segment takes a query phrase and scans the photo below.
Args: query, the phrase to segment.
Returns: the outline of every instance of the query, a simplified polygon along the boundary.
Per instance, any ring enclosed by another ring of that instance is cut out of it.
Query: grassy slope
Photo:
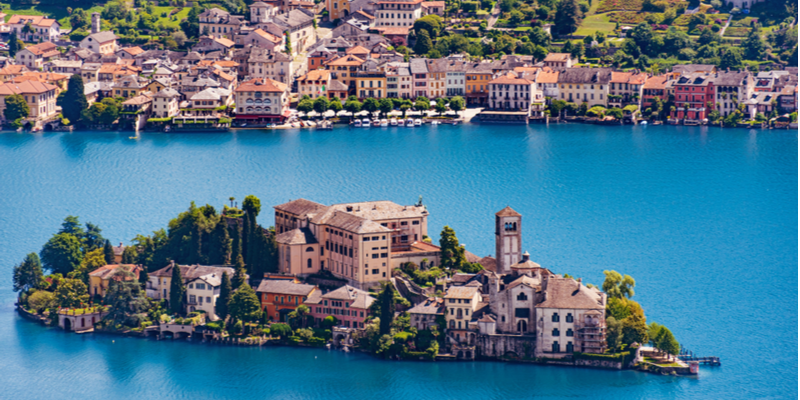
[[[48,17],[57,19],[62,29],[71,29],[71,25],[69,21],[69,16],[66,7],[42,5],[12,5],[5,3],[0,3],[3,7],[3,11],[6,15],[5,20],[8,21],[13,14],[22,15],[47,15]],[[102,11],[102,6],[93,6],[86,11],[90,13]]]
[[[163,22],[166,26],[170,27],[179,27],[180,21],[187,17],[189,12],[191,8],[185,7],[175,15],[177,19],[172,21],[172,17],[160,17],[164,13],[168,13],[176,7],[153,7],[154,14],[160,18],[156,23],[157,24]]]

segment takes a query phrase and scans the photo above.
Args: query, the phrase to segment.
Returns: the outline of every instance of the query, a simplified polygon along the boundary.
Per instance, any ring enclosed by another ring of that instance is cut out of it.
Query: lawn
[[[180,21],[186,18],[191,8],[187,7],[182,8],[179,12],[170,17],[162,17],[162,14],[166,13],[169,14],[169,12],[178,7],[153,7],[154,15],[158,16],[159,20],[155,24],[163,23],[166,27],[179,27]]]
[[[598,31],[604,32],[607,35],[612,34],[615,28],[615,23],[610,22],[607,15],[602,14],[585,17],[581,25],[574,34],[578,36],[587,36]]]
[[[66,7],[42,5],[29,5],[31,6],[15,4],[1,3],[0,4],[3,8],[2,12],[6,14],[5,21],[8,21],[14,14],[21,15],[47,15],[48,17],[57,19],[62,29],[72,30],[72,29]],[[103,8],[102,6],[94,6],[86,10],[88,13],[97,12],[101,12]]]

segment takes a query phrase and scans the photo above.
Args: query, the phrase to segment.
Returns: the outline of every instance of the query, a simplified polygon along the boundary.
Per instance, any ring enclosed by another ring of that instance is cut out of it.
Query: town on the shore
[[[322,1],[284,0],[263,1],[186,6],[184,1],[160,1],[158,9],[145,0],[134,0],[133,7],[127,2],[110,2],[95,12],[69,8],[70,30],[46,15],[0,14],[0,36],[8,40],[0,49],[10,54],[0,59],[0,113],[7,127],[36,130],[96,129],[175,130],[317,126],[327,128],[338,122],[361,126],[417,126],[422,123],[493,122],[554,122],[708,124],[733,127],[796,127],[797,93],[797,29],[793,17],[762,29],[771,10],[759,1],[752,2],[752,10],[763,10],[765,17],[749,18],[748,1],[679,2],[636,1],[639,11],[598,13],[618,6],[615,1],[595,0],[600,6],[575,0],[502,0],[495,2],[464,2],[409,0],[326,0]],[[598,17],[616,19],[616,28],[586,32],[585,26]]]
[[[485,237],[495,236],[495,256],[478,257],[460,244],[453,229],[444,225],[437,247],[428,236],[429,212],[421,197],[415,204],[401,205],[387,200],[326,205],[300,198],[274,207],[274,225],[267,228],[256,222],[262,206],[257,197],[248,195],[240,205],[234,197],[221,211],[210,205],[190,207],[168,223],[168,228],[135,237],[130,245],[113,246],[98,226],[70,215],[39,253],[30,253],[14,270],[14,290],[19,292],[18,309],[23,317],[79,333],[101,332],[162,339],[181,339],[202,343],[263,346],[272,345],[321,347],[362,352],[392,360],[498,360],[617,369],[634,368],[662,374],[697,374],[698,363],[718,363],[718,359],[699,358],[681,347],[668,327],[647,320],[642,306],[633,300],[635,280],[610,269],[599,287],[567,273],[557,273],[536,263],[523,244],[523,216],[508,206],[491,216],[495,227]]]

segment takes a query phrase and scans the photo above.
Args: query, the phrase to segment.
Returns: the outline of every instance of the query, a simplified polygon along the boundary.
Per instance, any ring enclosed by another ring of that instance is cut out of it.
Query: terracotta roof
[[[418,206],[414,205],[408,206],[400,205],[391,201],[373,201],[369,202],[362,202],[337,204],[330,206],[338,210],[347,212],[360,217],[375,221],[400,218],[414,218],[426,216],[428,212],[425,206]]]
[[[496,213],[496,216],[503,217],[521,217],[521,214],[520,214],[514,210],[509,206],[508,206]]]
[[[384,233],[393,232],[390,229],[370,220],[345,212],[337,210],[332,207],[328,207],[325,211],[320,214],[311,216],[314,223],[321,225],[329,225],[349,232],[358,233]]]
[[[301,218],[310,213],[315,213],[327,208],[327,206],[301,198],[302,199],[293,200],[287,203],[286,203],[272,207],[277,210],[300,216]]]
[[[45,56],[46,53],[52,53],[54,50],[57,55],[58,53],[56,45],[50,42],[45,42],[30,46],[29,46],[24,49],[29,51],[35,55],[40,56]]]
[[[358,55],[361,54],[365,54],[365,55],[370,53],[370,51],[362,46],[358,45],[346,50],[346,54],[354,54]]]
[[[139,266],[131,264],[112,264],[108,265],[105,265],[89,273],[89,276],[93,277],[97,277],[104,280],[110,279],[117,270],[121,268],[125,270],[134,274],[134,277],[126,279],[127,280],[138,279],[139,273],[142,270]]]
[[[5,96],[15,94],[42,94],[52,90],[57,90],[56,86],[51,84],[32,80],[26,80],[21,82],[17,82],[12,78],[11,80],[1,85],[0,86],[0,95]]]
[[[293,230],[282,233],[276,236],[275,240],[279,243],[289,245],[297,245],[314,244],[318,243],[312,232],[307,228],[298,228]]]
[[[367,13],[362,10],[359,10],[355,12],[352,14],[356,14],[361,15],[369,19],[374,20],[375,18],[375,17]]]
[[[648,78],[643,86],[643,89],[665,89],[668,78],[667,75],[663,75],[659,76],[654,76]]]
[[[18,64],[16,65],[6,65],[4,68],[0,69],[0,75],[20,75],[25,72],[30,71],[24,65]]]
[[[261,281],[256,291],[262,293],[280,294],[302,296],[307,296],[315,290],[316,286],[312,285],[296,283],[290,280],[268,280],[266,279]]]
[[[459,286],[457,287],[452,287],[448,288],[447,293],[444,298],[463,299],[472,299],[476,293],[479,293],[479,288],[471,286]]]
[[[305,80],[314,81],[321,80],[326,81],[330,79],[330,71],[321,69],[312,70],[298,79],[298,81],[307,81]]]
[[[545,288],[545,300],[535,307],[540,308],[575,309],[589,309],[602,310],[605,308],[602,294],[597,289],[590,289],[576,281],[570,278],[551,278],[547,280]]]
[[[382,34],[387,35],[408,35],[410,31],[410,27],[378,27],[373,29],[379,30]]]
[[[490,256],[487,256],[482,258],[477,262],[482,265],[484,269],[490,271],[495,272],[497,268],[497,263],[496,259]]]
[[[568,61],[571,57],[571,53],[550,53],[545,57],[544,61],[547,62],[564,62]]]
[[[113,41],[119,38],[111,31],[102,31],[88,36],[86,37],[92,39],[99,43],[105,43]]]
[[[440,7],[444,8],[445,4],[445,1],[424,1],[422,4],[423,7]]]
[[[264,92],[281,93],[286,91],[288,86],[286,84],[266,78],[258,78],[247,81],[238,86],[235,90],[235,92]]]
[[[256,29],[253,33],[258,35],[274,43],[278,44],[282,42],[282,38],[267,32],[261,29]]]
[[[444,302],[442,298],[429,297],[424,301],[416,305],[407,311],[410,314],[415,314],[438,315],[443,315],[445,311]]]
[[[559,71],[547,71],[543,70],[536,76],[536,83],[552,83],[554,84],[558,82]]]
[[[328,63],[328,65],[337,66],[361,66],[365,61],[361,59],[352,55],[346,55],[348,56],[343,56],[332,61]]]
[[[144,53],[143,49],[137,46],[133,47],[129,47],[123,48],[121,50],[133,56],[135,56],[139,54]]]
[[[351,286],[347,285],[320,296],[324,299],[340,300],[349,301],[354,301],[349,308],[365,309],[369,308],[371,304],[376,300],[368,294],[369,293]]]
[[[523,85],[529,85],[533,83],[529,80],[516,77],[514,74],[509,72],[508,74],[498,77],[488,83],[491,84],[502,84]]]
[[[26,23],[30,22],[33,26],[42,27],[49,27],[58,22],[54,19],[50,19],[45,16],[18,15],[13,15],[6,24],[15,24]]]

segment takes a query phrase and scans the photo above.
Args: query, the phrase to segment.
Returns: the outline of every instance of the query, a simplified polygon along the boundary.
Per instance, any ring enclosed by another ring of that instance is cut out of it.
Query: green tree
[[[514,8],[516,4],[516,0],[500,0],[500,4],[499,5],[500,9],[503,13],[507,13],[512,11]]]
[[[170,286],[169,304],[171,313],[176,314],[183,314],[185,298],[185,289],[182,278],[180,266],[176,263],[173,265]]]
[[[328,109],[335,112],[336,113],[340,112],[343,108],[343,107],[342,103],[337,99],[335,99],[329,103],[329,105]]]
[[[36,253],[29,253],[23,261],[22,263],[14,267],[13,272],[13,290],[16,292],[28,291],[29,289],[38,287],[43,278],[42,266],[39,257]]]
[[[441,266],[453,270],[459,270],[465,264],[467,264],[464,247],[460,245],[454,230],[448,226],[445,225],[440,235],[440,253],[441,251],[440,262]]]
[[[84,92],[84,85],[83,80],[80,74],[73,74],[69,80],[65,98],[70,99],[62,107],[62,115],[66,118],[73,124],[77,124],[81,121],[84,111],[89,107]]]
[[[232,294],[232,285],[229,277],[227,272],[223,272],[223,275],[221,279],[220,292],[219,296],[216,301],[215,308],[215,312],[218,318],[224,320],[228,315],[228,304],[230,301]]]
[[[28,117],[30,113],[29,106],[21,94],[13,94],[5,98],[5,103],[6,107],[2,113],[7,121],[15,121],[22,118],[23,119]]]
[[[328,110],[330,104],[326,96],[320,96],[314,100],[313,104],[313,108],[316,112],[321,114]]]
[[[414,103],[414,109],[418,111],[427,111],[430,107],[430,100],[425,97],[421,96],[417,97]]]
[[[623,327],[622,322],[611,316],[606,318],[606,337],[608,348],[613,352],[620,348],[622,341],[623,334],[622,331]]]
[[[244,260],[241,254],[237,259],[235,267],[235,273],[232,280],[232,284],[234,289],[238,289],[245,284],[247,279],[246,274],[246,270]]]
[[[314,102],[310,100],[302,100],[298,103],[297,108],[297,110],[301,112],[307,113],[313,110],[314,108]]]
[[[447,110],[447,100],[443,98],[439,98],[436,100],[436,104],[435,109],[436,111],[440,116],[444,114]]]
[[[353,114],[355,114],[361,111],[362,105],[361,101],[355,100],[347,100],[344,106],[345,109],[349,112]]]
[[[110,242],[110,240],[106,239],[104,244],[103,247],[103,251],[105,259],[106,264],[115,264],[115,257],[113,247]]]
[[[579,43],[575,45],[570,53],[572,57],[578,60],[580,60],[583,56],[585,52],[584,44],[581,42],[577,42]]]
[[[673,355],[677,355],[680,351],[680,344],[675,338],[670,330],[663,326],[660,333],[656,343],[656,348],[668,354]]]
[[[146,319],[147,301],[141,290],[141,286],[139,282],[135,280],[133,272],[118,268],[111,277],[108,291],[104,299],[105,303],[109,306],[108,314],[104,317],[104,321],[109,321],[113,327],[119,325],[133,328],[137,327]]]
[[[423,30],[428,32],[428,39],[437,38],[444,27],[444,23],[442,18],[435,14],[431,14],[416,20],[413,26],[413,28],[417,36],[418,41]],[[415,53],[422,54],[418,51],[415,49]]]
[[[307,327],[308,320],[308,316],[310,312],[309,307],[304,304],[300,304],[296,309],[292,311],[287,315],[288,319],[293,326],[297,326],[303,328]]]
[[[378,100],[374,98],[366,98],[363,104],[363,109],[367,111],[372,115],[375,112],[379,110],[380,105]]]
[[[582,15],[577,0],[561,0],[558,5],[554,21],[554,26],[559,34],[571,34],[577,30],[581,23]]]
[[[89,298],[87,286],[84,282],[78,279],[66,279],[66,278],[59,281],[55,294],[58,305],[63,308],[76,308],[84,306],[88,303]]]
[[[419,55],[421,55],[429,53],[433,47],[433,45],[430,34],[429,35],[428,31],[423,29],[419,31],[414,48],[414,52]]]
[[[284,323],[275,323],[270,326],[270,335],[279,336],[282,340],[292,335],[292,330],[290,326]]]
[[[40,253],[40,256],[44,267],[54,273],[60,273],[64,276],[79,266],[83,258],[82,245],[81,241],[75,236],[67,233],[60,233],[53,236],[44,246]]]
[[[259,300],[254,290],[245,282],[242,286],[235,291],[228,305],[230,316],[235,319],[247,322],[256,321],[259,319],[261,311]]]
[[[602,286],[602,290],[610,297],[620,298],[625,297],[629,298],[633,297],[634,293],[635,282],[633,278],[628,275],[623,276],[617,272],[612,270],[610,271],[604,271],[605,279]]]
[[[749,60],[756,60],[760,61],[763,60],[767,53],[767,47],[761,36],[759,26],[754,26],[750,31],[747,36],[742,42],[742,47],[744,51],[745,58]]]
[[[379,108],[382,114],[386,115],[394,109],[394,104],[391,98],[382,98],[379,102]]]
[[[211,236],[212,243],[209,252],[209,262],[212,264],[221,265],[225,265],[229,264],[232,250],[232,240],[230,236],[227,224],[227,218],[221,217],[215,226]]]
[[[645,344],[648,342],[648,328],[644,319],[640,313],[632,313],[629,317],[622,321],[622,327],[623,343],[630,345],[634,343]]]
[[[464,98],[460,96],[456,96],[452,98],[451,97],[449,104],[450,109],[456,112],[457,116],[459,116],[459,112],[465,109],[466,104]]]
[[[742,67],[743,61],[741,49],[737,48],[727,47],[721,50],[720,63],[719,68],[722,69],[738,69]]]
[[[70,278],[80,279],[84,282],[88,284],[89,280],[89,274],[102,266],[106,265],[104,252],[102,248],[98,248],[87,253],[83,258],[79,266],[66,275]]]
[[[661,329],[664,329],[663,325],[661,325],[655,322],[651,322],[647,327],[648,327],[648,336],[650,343],[654,343],[661,333]]]
[[[58,305],[55,294],[51,292],[42,290],[38,290],[33,293],[27,297],[27,301],[28,309],[36,314],[40,314],[44,311],[51,308],[57,307]]]
[[[395,296],[396,296],[393,284],[391,282],[382,283],[382,289],[378,295],[377,301],[379,304],[379,308],[380,312],[378,316],[380,319],[380,334],[389,334],[391,330],[391,325],[394,317],[395,309]]]
[[[22,46],[20,46],[20,42],[17,36],[16,30],[12,30],[10,36],[8,44],[8,49],[9,57],[15,57],[16,53],[22,49]]]
[[[139,264],[140,256],[135,246],[127,246],[123,251],[121,262],[123,264]]]

